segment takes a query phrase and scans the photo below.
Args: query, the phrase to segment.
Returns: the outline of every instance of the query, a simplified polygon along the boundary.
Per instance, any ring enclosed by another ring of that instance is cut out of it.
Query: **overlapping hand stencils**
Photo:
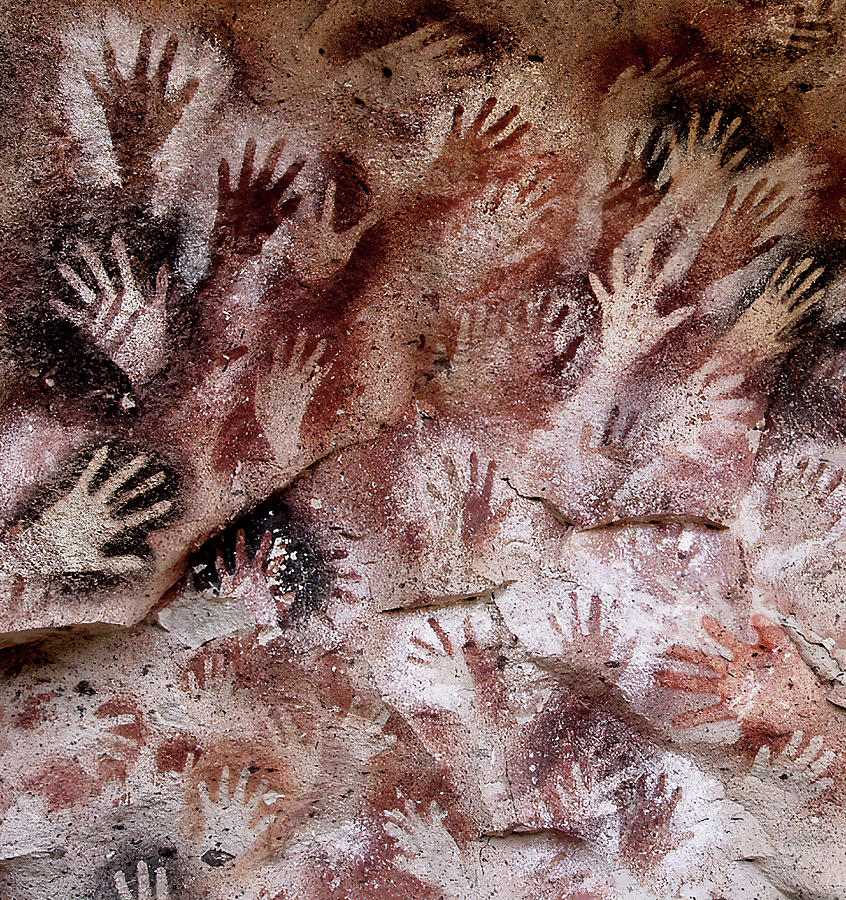
[[[631,6],[611,14],[556,3],[543,10],[341,0],[324,5],[161,6],[143,22],[114,10],[69,9],[39,32],[38,48],[57,48],[58,101],[38,53],[18,67],[37,88],[21,93],[20,117],[54,124],[21,145],[20,188],[0,230],[4,285],[0,446],[10,481],[0,542],[0,624],[4,644],[70,625],[86,631],[10,654],[4,717],[0,890],[40,900],[49,884],[65,896],[173,900],[174,896],[387,900],[434,897],[569,900],[676,897],[841,900],[846,653],[841,624],[845,530],[842,270],[841,3]],[[42,143],[56,166],[38,179]]]

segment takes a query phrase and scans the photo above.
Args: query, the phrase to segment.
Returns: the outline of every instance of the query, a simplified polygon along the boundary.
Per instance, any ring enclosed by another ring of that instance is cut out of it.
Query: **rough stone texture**
[[[843,0],[794,3],[757,0],[532,0],[508,5],[464,0],[197,0],[115,4],[4,1],[0,46],[0,294],[0,895],[6,900],[611,900],[844,900],[846,896],[846,737],[844,312],[846,53]]]

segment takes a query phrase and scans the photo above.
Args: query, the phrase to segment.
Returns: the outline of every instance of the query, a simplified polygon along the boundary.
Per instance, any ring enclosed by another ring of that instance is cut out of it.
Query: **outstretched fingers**
[[[631,134],[628,139],[624,150],[621,164],[613,180],[616,183],[625,182],[631,172],[637,158],[637,146],[641,134],[640,129],[635,129]]]
[[[482,502],[486,505],[490,503],[493,495],[494,482],[497,466],[495,460],[490,460],[487,466],[484,484],[482,489],[481,498]]]
[[[209,788],[207,783],[205,780],[201,780],[197,785],[197,791],[201,808],[205,817],[208,817],[210,811],[213,804],[211,800]]]
[[[327,183],[324,195],[323,206],[319,219],[325,230],[332,231],[332,221],[336,204],[337,182],[333,179]]]
[[[217,792],[217,801],[219,805],[229,805],[231,799],[230,790],[230,779],[231,775],[229,766],[224,766],[222,770]]]
[[[143,526],[150,522],[163,517],[173,508],[174,502],[171,500],[163,500],[156,503],[148,509],[138,511],[121,519],[120,522],[122,530],[126,531]]]
[[[492,149],[496,151],[503,151],[517,144],[532,127],[531,122],[525,122],[520,125],[504,138],[492,146]]]
[[[670,670],[662,670],[655,675],[660,686],[689,693],[712,695],[722,697],[722,679]]]
[[[720,702],[700,709],[686,711],[673,717],[673,724],[677,727],[684,729],[730,720],[734,717],[724,704]]]
[[[128,482],[148,463],[150,457],[145,453],[140,453],[128,463],[104,481],[95,494],[95,499],[105,503],[112,502],[119,491]]]
[[[823,746],[823,738],[819,736],[814,736],[808,743],[804,750],[795,757],[795,766],[800,770],[808,768],[812,762],[818,757]]]
[[[588,634],[596,635],[599,634],[601,627],[601,612],[602,606],[599,594],[594,594],[591,598],[588,617]]]
[[[759,218],[759,229],[762,231],[775,222],[795,201],[795,195],[788,196],[768,212],[766,211],[776,199],[783,189],[783,185],[778,185],[759,203],[754,212]]]
[[[793,760],[799,751],[804,741],[804,731],[800,729],[792,734],[788,743],[780,755]]]
[[[136,876],[138,895],[138,900],[153,900],[151,893],[151,882],[148,867],[146,861],[138,861],[136,868]]]
[[[757,614],[752,617],[752,624],[758,636],[760,644],[766,648],[772,650],[789,645],[790,641],[789,637],[783,628],[765,616]]]
[[[93,482],[100,472],[108,460],[111,448],[109,444],[103,444],[94,454],[77,482],[76,489],[88,493]]]
[[[107,76],[109,83],[109,90],[112,97],[116,96],[124,85],[124,81],[117,64],[116,57],[113,46],[105,34],[103,36],[103,58]]]
[[[246,141],[242,162],[237,190],[239,194],[245,194],[248,190],[251,184],[254,166],[256,147],[256,140],[251,137]]]
[[[719,657],[708,654],[700,650],[682,645],[675,644],[671,646],[667,651],[667,655],[672,659],[706,667],[718,674],[723,675],[727,673],[727,661]]]
[[[453,109],[453,119],[450,131],[451,135],[456,138],[461,138],[463,131],[463,118],[465,110],[463,106],[459,104]]]
[[[185,107],[189,104],[196,94],[200,85],[200,79],[195,77],[187,82],[181,90],[178,96],[173,102],[170,107],[173,124],[179,121],[184,111]]]
[[[147,563],[143,557],[135,554],[127,554],[125,555],[110,556],[106,558],[109,573],[118,576],[132,576],[137,574],[147,567]]]
[[[96,281],[105,299],[111,301],[115,299],[116,293],[114,286],[100,258],[87,243],[80,241],[76,244],[80,254],[88,266]]]
[[[695,311],[696,307],[692,305],[679,308],[671,312],[661,319],[665,334],[673,330],[691,317]]]
[[[119,900],[134,900],[128,886],[125,875],[123,871],[114,872],[114,882]]]
[[[771,759],[771,750],[769,746],[765,744],[760,747],[756,754],[751,768],[749,774],[762,780],[767,777],[770,771]]]
[[[155,873],[156,885],[156,900],[170,900],[169,888],[166,869],[162,867],[157,868]]]
[[[137,289],[132,271],[130,259],[125,243],[118,232],[114,232],[111,243],[113,255],[118,265],[122,284],[125,292],[131,289]]]
[[[805,299],[798,301],[791,305],[791,320],[790,325],[797,325],[813,308],[817,306],[825,294],[825,290],[820,290],[810,295]]]
[[[730,140],[738,130],[742,122],[741,117],[736,117],[725,130],[720,141],[719,150],[721,154],[725,151]]]
[[[147,478],[140,484],[115,499],[115,506],[125,506],[143,496],[153,491],[165,483],[166,477],[164,471],[160,470]]]
[[[170,280],[170,270],[167,264],[163,264],[159,269],[156,276],[155,289],[153,304],[161,310],[165,310],[166,306]]]
[[[277,197],[281,197],[291,185],[305,164],[305,158],[299,158],[291,163],[272,189],[276,194]]]
[[[178,46],[178,40],[175,35],[171,35],[166,42],[162,55],[153,78],[153,83],[154,89],[159,98],[163,99],[165,95],[167,84],[174,62]]]
[[[283,150],[285,145],[285,141],[283,137],[279,137],[271,146],[267,154],[264,164],[257,174],[255,181],[255,187],[258,189],[265,189],[271,182]]]
[[[247,801],[247,787],[250,774],[248,768],[244,768],[234,789],[231,799],[234,804],[241,805],[246,805]]]
[[[427,619],[428,623],[437,637],[445,653],[452,657],[455,653],[455,649],[449,636],[438,620],[433,615]]]
[[[815,779],[821,779],[831,767],[836,758],[836,754],[833,750],[828,750],[823,753],[815,760],[811,761],[808,766],[809,770],[814,775]]]
[[[801,277],[813,264],[813,258],[807,257],[789,268],[790,264],[789,260],[786,260],[778,267],[771,280],[771,284],[776,285],[777,275],[780,280],[773,297],[774,300],[778,301],[787,296],[791,291],[791,289]]]
[[[766,177],[761,177],[753,186],[751,190],[747,193],[738,210],[739,215],[744,215],[751,211],[759,196],[762,196],[756,208],[760,209],[772,202],[785,187],[784,182],[779,182],[772,187],[769,191],[765,192],[770,180]]]
[[[236,532],[235,553],[235,572],[243,572],[247,565],[247,556],[245,530],[242,528]]]
[[[750,649],[748,644],[739,638],[732,632],[711,616],[703,616],[702,621],[703,628],[710,637],[719,644],[728,650],[736,657],[745,655]]]
[[[316,344],[312,352],[302,363],[301,371],[308,373],[310,377],[324,360],[326,355],[327,343],[325,339],[321,339]]]
[[[230,169],[228,161],[224,156],[219,163],[218,172],[218,209],[229,196],[231,192],[230,179]]]
[[[825,271],[825,267],[821,266],[814,270],[791,291],[791,296],[793,299],[793,305],[798,305],[804,296],[819,280]]]
[[[517,117],[520,113],[520,109],[519,105],[514,105],[484,132],[483,136],[488,143],[492,143],[498,136],[504,132]]]
[[[604,306],[606,305],[610,298],[610,294],[597,274],[590,272],[588,274],[588,279],[592,290],[596,299]]]
[[[654,240],[647,240],[643,245],[637,261],[633,275],[633,280],[639,284],[643,284],[648,280],[651,271],[655,248]]]
[[[489,117],[496,105],[496,98],[490,97],[484,101],[476,118],[470,127],[469,134],[476,136],[480,134],[485,122]],[[461,108],[457,107],[456,111]]]
[[[274,543],[274,535],[272,531],[267,530],[263,537],[260,545],[254,557],[254,565],[262,569],[266,569],[269,555]]]
[[[142,28],[136,60],[132,78],[136,84],[146,81],[148,72],[153,33],[152,26],[147,25]]]

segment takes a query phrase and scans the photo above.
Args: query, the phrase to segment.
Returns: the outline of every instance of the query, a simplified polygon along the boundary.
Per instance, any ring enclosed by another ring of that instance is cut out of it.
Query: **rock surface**
[[[2,157],[0,168],[0,896],[13,900],[846,900],[846,418],[844,1],[672,0],[495,3],[348,0],[4,3],[0,45]]]

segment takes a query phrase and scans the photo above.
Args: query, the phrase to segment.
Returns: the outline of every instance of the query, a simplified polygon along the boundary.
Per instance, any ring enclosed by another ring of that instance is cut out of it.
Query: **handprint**
[[[478,710],[471,700],[474,684],[474,675],[466,656],[454,643],[436,616],[429,616],[426,621],[430,632],[423,637],[416,633],[411,634],[409,641],[412,650],[407,655],[407,660],[415,667],[422,666],[424,671],[418,670],[420,678],[438,686],[441,693],[440,706],[456,712],[463,709],[474,718]],[[426,706],[425,700],[421,700],[421,708]]]
[[[464,124],[464,106],[455,107],[452,126],[434,168],[430,180],[437,193],[462,196],[469,191],[484,187],[488,175],[513,176],[518,168],[510,154],[531,127],[530,123],[524,123],[505,134],[520,114],[520,107],[515,104],[489,127],[484,128],[497,103],[496,98],[487,98],[473,122],[465,131]]]
[[[462,538],[467,546],[474,546],[479,540],[480,536],[490,532],[496,532],[508,514],[511,504],[511,497],[494,505],[493,499],[496,464],[493,460],[488,461],[483,479],[480,475],[478,454],[474,451],[470,454],[470,480],[462,512]]]
[[[415,631],[409,638],[410,651],[406,657],[421,682],[438,686],[438,700],[419,700],[415,711],[423,714],[424,727],[433,714],[447,714],[444,723],[450,727],[453,741],[469,741],[477,757],[483,747],[490,755],[490,764],[495,767],[503,763],[498,732],[494,726],[511,722],[507,701],[507,691],[498,654],[480,639],[469,615],[464,620],[463,641],[455,642],[436,616],[429,616],[426,621],[428,631]]]
[[[545,780],[540,790],[543,800],[537,825],[587,838],[593,836],[604,827],[605,820],[616,815],[619,807],[618,790],[624,776],[622,771],[611,774],[601,773],[587,761],[583,763],[572,759],[561,761],[554,776]]]
[[[808,542],[810,548],[815,544],[826,548],[834,544],[836,549],[842,548],[842,541],[846,533],[846,473],[843,468],[825,459],[815,459],[805,456],[796,461],[796,469],[800,473],[799,480],[807,502],[817,506],[830,522],[825,533],[815,540]]]
[[[384,832],[398,843],[398,854],[394,859],[394,864],[400,869],[428,884],[432,876],[431,859],[437,859],[439,876],[437,882],[442,897],[457,900],[474,896],[476,892],[472,868],[464,859],[460,849],[445,824],[446,815],[434,802],[430,804],[427,819],[423,818],[418,810],[419,805],[409,800],[404,808],[385,811]]]
[[[783,629],[762,615],[755,615],[751,621],[760,642],[751,645],[740,639],[713,618],[705,615],[702,620],[703,628],[710,637],[733,655],[730,659],[681,645],[673,645],[666,654],[672,659],[707,668],[712,672],[712,676],[663,669],[657,673],[657,682],[667,688],[692,693],[716,696],[717,702],[702,708],[681,713],[673,717],[673,724],[682,729],[733,719],[781,727],[785,716],[789,717],[795,711],[775,701],[786,696],[800,698],[799,688],[804,664],[792,649],[789,638]]]
[[[449,391],[452,402],[469,397],[475,405],[487,397],[495,386],[499,387],[496,403],[503,403],[502,388],[512,378],[519,379],[521,400],[526,374],[539,375],[555,379],[562,375],[573,360],[584,339],[584,333],[571,315],[571,308],[552,293],[495,307],[478,307],[463,310],[457,320],[451,316],[446,327],[455,335],[446,339],[450,364],[442,378],[460,386],[460,391]],[[434,385],[443,386],[441,380]]]
[[[831,496],[844,482],[846,474],[842,468],[831,464],[827,459],[814,459],[804,455],[796,463],[796,469],[800,474],[799,479],[812,498],[821,505],[826,505],[830,500]]]
[[[657,310],[657,301],[664,288],[669,264],[656,274],[653,270],[654,242],[648,241],[643,246],[633,271],[626,275],[624,250],[618,247],[613,253],[611,268],[611,289],[607,289],[595,273],[589,273],[589,281],[595,296],[602,306],[601,356],[603,365],[618,373],[623,371],[639,357],[649,352],[670,332],[691,316],[694,307],[682,307],[662,317]]]
[[[231,694],[232,679],[231,674],[232,659],[229,654],[221,650],[211,650],[207,648],[202,650],[193,657],[184,671],[184,688],[191,694],[198,696],[205,692],[218,697],[228,690]]]
[[[496,183],[489,196],[482,199],[481,215],[468,218],[456,238],[466,241],[477,248],[475,259],[483,271],[476,279],[482,284],[482,293],[492,292],[510,277],[525,277],[526,268],[532,260],[555,249],[567,241],[575,222],[575,202],[572,196],[572,184],[560,173],[548,166],[524,178],[513,178],[503,185]],[[459,262],[466,268],[469,261],[465,258]]]
[[[270,374],[257,385],[255,400],[256,416],[272,449],[275,458],[280,465],[287,465],[303,450],[300,435],[300,429],[308,405],[323,376],[323,369],[329,365],[326,340],[315,340],[304,331],[284,336],[276,349]]]
[[[603,193],[601,204],[602,227],[600,240],[595,253],[595,265],[604,271],[614,247],[619,246],[627,233],[650,215],[666,193],[665,189],[657,186],[648,175],[648,166],[660,171],[669,149],[666,143],[655,157],[657,135],[653,134],[638,152],[641,133],[636,129],[630,136],[619,168]]]
[[[467,49],[468,35],[461,33],[451,32],[444,22],[434,22],[363,56],[356,62],[378,73],[380,82],[390,77],[394,98],[399,99],[395,91],[400,90],[409,104],[429,90],[456,90],[472,71],[478,67],[483,60],[481,55]],[[352,65],[350,75],[355,83],[355,69]],[[380,84],[381,93],[386,88]]]
[[[548,615],[549,624],[560,645],[559,653],[572,665],[580,669],[585,666],[603,672],[603,678],[607,669],[613,670],[615,680],[620,680],[630,661],[630,653],[634,643],[634,638],[621,642],[616,630],[602,624],[602,599],[598,593],[591,597],[587,620],[583,622],[579,607],[577,591],[571,591],[570,596],[570,613],[566,629],[562,627],[563,609],[557,606]]]
[[[811,256],[794,263],[787,257],[775,270],[763,290],[742,313],[729,334],[729,338],[739,339],[745,346],[753,351],[758,360],[768,360],[791,349],[797,343],[796,328],[810,311],[816,306],[825,293],[824,288],[818,289],[817,284],[824,272],[824,267],[812,268],[814,261]]]
[[[750,770],[733,779],[728,786],[729,794],[752,812],[774,832],[784,828],[798,811],[817,800],[832,785],[832,779],[824,776],[836,759],[834,751],[823,751],[823,739],[817,736],[806,743],[804,731],[796,730],[780,754],[774,755],[771,747],[766,744],[760,747]]]
[[[631,434],[643,418],[644,410],[639,404],[633,404],[626,400],[621,400],[614,403],[608,413],[602,433],[601,444],[597,449],[607,458],[625,460],[628,455],[628,446]]]
[[[128,768],[138,759],[143,745],[145,732],[141,712],[132,700],[117,697],[98,706],[94,715],[108,725],[103,741],[103,750],[98,759],[98,770],[101,777],[111,779],[126,780]]]
[[[363,697],[356,695],[347,711],[342,711],[342,717],[344,722],[342,734],[343,751],[345,755],[356,767],[355,772],[366,772],[373,759],[391,749],[397,743],[397,735],[386,728],[392,715],[390,709],[386,705],[374,711],[371,703],[366,702]],[[333,733],[337,733],[337,726],[333,722],[330,727]]]
[[[157,867],[154,871],[154,875],[150,873],[147,863],[139,860],[136,867],[136,882],[137,890],[134,892],[130,890],[125,873],[121,871],[114,873],[114,881],[118,900],[170,900],[167,873],[164,867]]]
[[[728,275],[744,267],[756,257],[766,253],[779,239],[774,236],[764,240],[763,235],[791,205],[795,198],[791,195],[781,199],[785,186],[783,182],[776,183],[768,191],[768,178],[760,178],[738,204],[738,189],[736,185],[730,188],[720,216],[708,232],[692,266],[688,271],[687,278],[692,284],[703,287],[716,282]]]
[[[667,787],[667,774],[663,772],[656,778],[649,778],[643,772],[634,783],[632,801],[622,805],[621,834],[621,844],[625,851],[625,859],[637,869],[648,871],[659,863],[667,853],[679,844],[681,837],[671,831],[672,816],[682,796],[682,788],[678,786],[671,790]]]
[[[295,224],[289,261],[297,277],[302,283],[312,286],[331,277],[345,267],[361,236],[376,220],[376,214],[369,213],[362,217],[356,224],[341,232],[337,232],[333,226],[336,209],[336,181],[332,180],[327,185],[324,196],[322,210],[318,212],[316,196],[312,198],[312,215],[307,221]]]
[[[82,308],[71,306],[58,298],[53,298],[53,304],[61,314],[87,334],[94,345],[124,372],[134,388],[138,389],[151,380],[166,365],[170,353],[166,304],[169,284],[169,273],[165,264],[158,270],[154,291],[142,292],[134,276],[126,246],[118,233],[114,233],[111,242],[112,252],[120,273],[121,288],[110,278],[99,256],[84,242],[77,243],[79,250],[97,284],[97,290],[93,289],[67,264],[59,264],[58,270],[83,304]]]
[[[457,322],[453,319],[450,323],[455,330],[452,351],[450,355],[450,375],[460,376],[463,371],[467,369],[467,375],[472,377],[473,373],[486,368],[479,363],[490,363],[499,358],[499,345],[508,346],[516,335],[516,322],[513,317],[502,316],[499,311],[489,307],[475,308],[462,310]]]
[[[285,145],[284,138],[279,138],[269,149],[264,165],[253,179],[257,141],[251,137],[246,143],[237,186],[231,185],[229,161],[224,157],[220,162],[218,174],[218,201],[216,217],[210,238],[212,258],[216,266],[228,258],[248,257],[258,255],[267,240],[285,219],[294,215],[301,198],[296,194],[284,196],[306,162],[303,158],[292,162],[278,180],[274,181],[276,168]]]
[[[243,600],[252,613],[258,625],[275,625],[279,616],[287,612],[292,600],[288,599],[288,608],[279,608],[271,588],[268,573],[268,561],[274,542],[274,536],[271,531],[266,532],[261,543],[252,560],[248,563],[244,529],[239,529],[236,536],[235,564],[231,573],[227,568],[222,551],[218,549],[216,559],[216,569],[220,584],[219,592],[221,596]]]
[[[621,73],[610,88],[602,104],[603,112],[602,121],[615,121],[623,117],[634,119],[651,114],[657,102],[661,102],[672,91],[691,88],[704,77],[697,65],[696,61],[677,62],[671,57],[662,57],[652,68],[645,71],[640,67],[635,65],[630,66]]]
[[[743,147],[725,159],[729,143],[742,124],[741,117],[736,117],[727,125],[723,125],[724,110],[717,110],[711,118],[706,131],[700,135],[700,114],[697,109],[689,120],[686,139],[680,144],[675,130],[670,134],[667,161],[659,180],[662,184],[667,181],[676,182],[686,177],[701,180],[712,178],[719,173],[727,173],[736,170],[748,152],[748,147]]]
[[[267,830],[277,811],[267,804],[268,790],[264,784],[258,784],[250,794],[247,789],[251,774],[249,767],[242,770],[234,788],[230,788],[230,768],[224,765],[221,772],[216,791],[212,792],[205,780],[199,782],[197,788],[205,836],[214,846],[207,849],[202,858],[210,865],[219,865],[236,857],[252,847]]]
[[[457,683],[464,682],[469,674],[469,670],[461,658],[456,656],[456,649],[448,634],[435,616],[428,616],[427,622],[438,643],[439,647],[413,633],[409,642],[414,645],[413,652],[407,655],[408,661],[414,664],[421,665],[431,668],[441,668],[441,677],[444,669],[449,669],[450,673],[449,678],[450,682]]]
[[[834,41],[836,30],[844,8],[843,0],[814,0],[806,4],[799,4],[791,9],[791,22],[776,25],[773,30],[773,37],[776,43],[797,55],[824,47]]]
[[[819,795],[831,785],[831,779],[823,777],[830,768],[836,758],[835,752],[830,750],[823,751],[823,738],[818,736],[812,738],[805,744],[803,730],[796,730],[780,754],[773,756],[769,745],[762,746],[758,751],[748,777],[779,785],[786,791],[804,796],[811,799]]]
[[[103,54],[106,71],[107,85],[103,85],[97,75],[87,70],[85,75],[96,99],[101,103],[125,185],[135,182],[145,186],[150,176],[152,156],[160,149],[183,115],[185,108],[195,95],[200,83],[198,78],[191,79],[179,90],[173,99],[167,99],[168,83],[178,47],[177,37],[172,36],[168,38],[158,65],[154,73],[150,71],[150,56],[153,34],[152,26],[146,26],[142,29],[133,72],[129,78],[124,78],[117,64],[114,50],[108,38],[104,36]]]
[[[668,402],[644,417],[644,428],[648,430],[649,437],[679,456],[692,460],[701,459],[704,454],[725,447],[727,441],[748,439],[749,430],[756,417],[756,403],[742,394],[747,374],[737,371],[736,364],[716,353],[685,380],[678,394],[676,403]],[[638,435],[642,434],[644,429],[639,429]]]
[[[148,497],[165,483],[165,472],[157,469],[131,488],[127,486],[136,478],[140,478],[151,459],[148,454],[139,454],[100,483],[94,486],[109,459],[110,447],[104,444],[92,457],[88,465],[70,492],[45,510],[21,536],[42,575],[58,575],[77,572],[123,575],[134,574],[146,566],[145,560],[138,554],[110,555],[106,552],[110,545],[136,529],[149,528],[151,523],[165,515],[173,506],[173,500],[160,500],[151,504]],[[132,511],[126,511],[127,506],[143,499],[145,505]]]
[[[466,487],[453,459],[444,457],[443,479],[439,482],[432,479],[426,483],[427,492],[437,501],[438,508],[435,514],[443,525],[442,536],[450,540],[458,536],[463,548],[480,546],[483,541],[492,539],[498,532],[510,509],[512,498],[494,498],[496,463],[490,460],[483,466],[484,474],[480,474],[480,461],[477,453],[472,451],[469,461],[469,475]]]

